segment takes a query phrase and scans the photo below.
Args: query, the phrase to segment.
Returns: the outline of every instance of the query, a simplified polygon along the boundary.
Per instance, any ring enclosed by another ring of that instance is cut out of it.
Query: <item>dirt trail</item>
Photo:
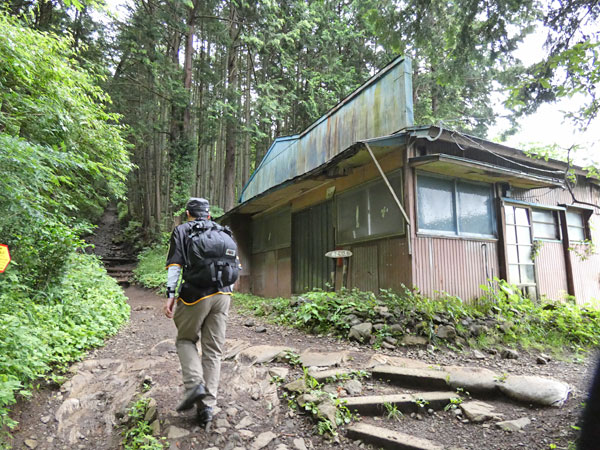
[[[366,444],[349,439],[342,427],[336,442],[316,435],[314,421],[305,415],[289,408],[282,396],[282,387],[271,382],[273,369],[290,369],[285,382],[301,377],[302,370],[279,361],[250,365],[241,349],[251,347],[265,354],[266,346],[283,345],[293,348],[298,354],[308,351],[327,353],[332,362],[342,356],[341,365],[348,368],[365,368],[374,355],[408,358],[429,365],[439,364],[473,366],[490,369],[498,373],[544,375],[568,382],[572,392],[563,408],[536,407],[499,399],[489,400],[506,419],[529,418],[532,423],[522,430],[511,433],[497,429],[491,422],[483,424],[472,423],[451,411],[437,411],[413,417],[407,415],[399,420],[379,416],[363,418],[362,423],[393,429],[443,443],[449,448],[476,449],[548,449],[551,443],[565,449],[576,436],[571,426],[576,424],[591,372],[591,357],[584,363],[576,364],[554,360],[545,365],[537,365],[535,356],[523,353],[515,360],[506,360],[497,355],[458,354],[451,351],[427,351],[422,347],[403,347],[382,351],[326,336],[315,336],[241,315],[233,307],[228,324],[227,356],[239,355],[237,359],[228,359],[223,362],[217,413],[209,434],[195,424],[193,413],[179,414],[174,411],[183,393],[179,364],[174,345],[175,325],[161,313],[164,299],[145,289],[133,286],[125,289],[131,308],[131,321],[117,335],[107,341],[105,346],[91,351],[83,361],[73,365],[63,386],[42,385],[30,400],[19,402],[11,416],[20,423],[12,442],[14,448],[111,450],[120,448],[119,420],[127,406],[141,393],[156,400],[160,436],[168,437],[168,449],[207,449],[234,450],[329,448],[364,449]],[[96,251],[106,250],[105,256],[115,253],[111,238],[116,231],[114,220],[107,218],[100,240],[96,244]],[[387,383],[364,379],[359,387],[364,396],[394,391]],[[332,391],[348,395],[340,386],[331,386]]]
[[[38,449],[118,449],[120,440],[117,417],[124,401],[134,398],[136,393],[141,393],[144,380],[152,388],[144,394],[156,399],[162,436],[172,436],[169,441],[171,449],[251,449],[261,433],[272,432],[274,437],[264,449],[318,448],[362,448],[359,443],[349,440],[341,431],[338,445],[315,434],[313,421],[306,416],[290,409],[285,401],[281,401],[275,384],[270,383],[269,369],[275,367],[288,368],[286,364],[272,362],[267,364],[250,366],[231,360],[223,361],[219,407],[212,431],[208,434],[195,425],[193,413],[179,414],[174,411],[182,393],[179,365],[174,345],[175,326],[161,312],[163,299],[144,289],[129,286],[125,291],[132,309],[130,323],[103,347],[90,352],[85,361],[74,366],[70,380],[61,387],[45,387],[35,394],[32,400],[21,404],[15,411],[14,418],[20,422],[13,444],[15,448],[29,448],[24,441],[35,442]],[[575,424],[590,370],[587,364],[576,365],[555,361],[546,366],[537,366],[524,355],[521,360],[507,361],[490,357],[484,364],[492,367],[500,366],[510,373],[540,373],[561,378],[567,376],[573,390],[564,408],[539,408],[503,402],[499,411],[509,418],[525,416],[533,418],[533,425],[523,432],[509,433],[478,424],[465,424],[448,412],[441,412],[435,416],[414,419],[407,416],[395,424],[384,418],[364,419],[369,423],[383,425],[387,422],[398,428],[423,436],[460,445],[463,449],[545,449],[552,443],[566,444],[575,436],[570,426]],[[324,352],[347,352],[345,367],[364,367],[376,351],[330,337],[306,335],[299,331],[262,323],[231,311],[228,329],[228,349],[232,350],[242,342],[247,346],[270,345],[288,345],[300,353],[309,350]],[[474,365],[469,356],[445,352],[430,353],[418,348],[402,348],[396,351],[386,351],[386,355],[408,357],[434,363]],[[378,383],[367,382],[364,387],[365,393],[377,393]],[[288,377],[288,381],[300,375],[299,369],[294,369]]]

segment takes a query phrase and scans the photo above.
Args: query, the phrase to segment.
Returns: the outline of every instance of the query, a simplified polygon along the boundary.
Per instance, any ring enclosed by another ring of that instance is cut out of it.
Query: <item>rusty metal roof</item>
[[[274,187],[307,173],[327,162],[358,141],[379,136],[391,134],[413,125],[412,84],[412,71],[410,59],[401,57],[394,60],[364,84],[300,134],[276,139],[242,192],[239,203],[243,203]]]

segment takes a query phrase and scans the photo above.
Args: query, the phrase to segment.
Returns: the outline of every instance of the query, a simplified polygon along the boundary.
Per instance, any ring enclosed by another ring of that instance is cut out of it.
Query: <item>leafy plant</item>
[[[325,382],[326,384],[333,383],[340,381],[345,381],[353,379],[361,379],[371,377],[370,373],[364,370],[351,370],[350,372],[344,373],[340,373],[326,379]]]
[[[420,408],[423,408],[429,404],[429,401],[419,397],[414,400],[415,404]]]
[[[127,413],[129,425],[122,433],[123,439],[123,446],[125,450],[161,450],[166,448],[166,444],[164,444],[158,439],[152,435],[152,430],[149,423],[144,420],[149,404],[149,399],[144,397],[139,397],[137,401],[130,407]]]
[[[396,420],[398,421],[402,419],[403,415],[401,411],[400,412],[397,406],[387,402],[385,402],[384,405],[385,411],[386,409],[387,418],[392,420]]]
[[[158,245],[144,250],[138,255],[138,263],[133,272],[135,280],[145,287],[152,289],[158,289],[159,293],[166,294],[166,273],[165,268],[168,249],[167,245]]]
[[[16,423],[7,416],[8,408],[15,403],[16,395],[27,395],[35,381],[49,372],[66,370],[69,363],[82,357],[87,349],[102,345],[106,337],[115,334],[129,316],[129,307],[121,289],[114,280],[106,275],[106,271],[94,257],[84,254],[72,254],[66,261],[65,272],[59,283],[50,287],[41,302],[28,294],[33,292],[11,283],[11,279],[0,278],[0,426],[13,428]],[[59,380],[58,374],[51,374],[49,378]]]
[[[444,411],[448,411],[451,409],[456,409],[463,401],[464,400],[460,397],[455,397],[450,399],[450,403],[448,404],[444,407]]]
[[[282,356],[282,359],[286,361],[289,365],[293,367],[300,366],[301,364],[300,356],[295,352],[291,350],[285,350]]]

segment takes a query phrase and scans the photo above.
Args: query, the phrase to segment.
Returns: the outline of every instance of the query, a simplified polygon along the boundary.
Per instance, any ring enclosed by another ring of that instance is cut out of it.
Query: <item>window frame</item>
[[[365,192],[366,198],[367,215],[366,217],[368,225],[367,226],[370,231],[371,227],[371,212],[370,208],[371,204],[368,193],[370,187],[381,184],[388,190],[387,183],[380,177],[378,177],[343,191],[335,194],[335,205],[334,209],[335,213],[335,245],[352,245],[392,237],[396,237],[405,236],[407,228],[402,214],[400,212],[400,222],[399,231],[374,235],[367,235],[354,240],[340,239],[339,214],[338,210],[340,198],[346,197],[361,191]],[[396,192],[398,198],[404,206],[404,176],[402,168],[398,168],[384,174],[389,179],[398,175],[400,178],[400,192]]]
[[[272,213],[264,215],[252,220],[251,225],[251,253],[256,254],[291,247],[291,227],[291,207],[285,207]],[[284,240],[280,242],[275,241],[271,243],[261,238],[267,236],[263,233],[272,233],[274,229],[282,226],[290,232],[287,233],[283,232]],[[261,240],[256,242],[257,233],[260,233]]]
[[[560,209],[548,207],[544,207],[543,205],[529,205],[531,213],[531,223],[533,235],[533,240],[545,241],[550,242],[561,242],[563,238],[562,233]],[[543,237],[536,236],[535,223],[546,224],[551,224],[555,226],[555,238],[551,238]],[[543,211],[551,213],[555,221],[554,223],[549,222],[545,222],[534,220],[533,214],[537,211]]]
[[[415,196],[417,231],[417,235],[428,236],[484,240],[498,240],[498,232],[497,215],[495,205],[496,196],[493,183],[479,182],[456,177],[447,176],[423,171],[417,171],[415,179]],[[419,177],[426,177],[452,181],[453,185],[453,221],[456,232],[447,231],[424,229],[421,226],[419,218],[421,205],[418,200],[419,186]],[[460,204],[458,187],[459,183],[488,187],[491,201],[491,215],[490,219],[492,230],[492,234],[473,233],[460,231]]]
[[[589,220],[591,215],[591,211],[584,208],[581,208],[569,206],[565,210],[564,219],[565,217],[565,228],[567,232],[568,242],[578,244],[584,244],[589,241],[591,241],[591,235],[589,225]],[[569,213],[573,213],[578,214],[581,218],[582,226],[578,226],[570,224],[568,220]],[[582,229],[583,235],[583,239],[571,239],[571,235],[570,230],[572,228]]]

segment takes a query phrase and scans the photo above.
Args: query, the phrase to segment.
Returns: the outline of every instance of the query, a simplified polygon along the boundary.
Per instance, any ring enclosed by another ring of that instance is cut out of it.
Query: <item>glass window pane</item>
[[[513,245],[507,245],[507,259],[509,263],[518,263],[518,257],[517,246]]]
[[[582,228],[572,226],[568,226],[568,230],[569,238],[570,241],[581,241],[585,240],[585,236],[584,229]]]
[[[556,220],[554,220],[555,215],[554,215],[553,211],[547,210],[538,210],[534,209],[532,212],[532,220],[535,222],[541,222],[552,223]]]
[[[529,225],[528,211],[524,208],[515,208],[515,216],[516,224],[519,225]]]
[[[532,262],[531,257],[531,251],[532,247],[530,246],[519,246],[518,248],[519,260],[520,263],[530,263]]]
[[[419,175],[417,188],[418,194],[418,222],[420,230],[441,231],[445,231],[456,232],[454,212],[454,181]]]
[[[518,226],[517,229],[517,242],[520,244],[527,244],[531,243],[530,227]]]
[[[569,225],[584,227],[583,217],[581,213],[571,211],[567,211],[566,213],[567,223]]]
[[[337,199],[337,221],[338,223],[337,236],[338,243],[351,242],[364,237],[368,236],[367,195],[366,189],[360,189],[352,192],[340,195]]]
[[[506,225],[506,240],[508,244],[514,244],[517,242],[516,237],[516,231],[515,226],[510,225]]]
[[[505,205],[504,207],[505,213],[505,220],[507,224],[514,224],[515,222],[514,207],[509,205]]]
[[[493,235],[494,231],[493,224],[493,220],[492,197],[490,187],[486,185],[481,185],[466,183],[458,183],[458,199],[459,229],[461,233],[469,233],[489,235]]]
[[[555,224],[541,223],[536,223],[534,222],[533,226],[534,236],[535,238],[550,239],[558,239],[557,227]]]
[[[519,267],[520,266],[511,264],[510,266],[509,264],[509,282],[515,284],[520,284],[520,276]]]
[[[534,270],[534,266],[532,265],[520,265],[521,283],[535,284]]]
[[[404,232],[404,219],[400,210],[384,181],[382,180],[369,186],[368,191],[369,198],[370,229],[370,236],[385,235],[400,233]],[[390,183],[401,201],[401,175],[399,173],[389,178]]]

